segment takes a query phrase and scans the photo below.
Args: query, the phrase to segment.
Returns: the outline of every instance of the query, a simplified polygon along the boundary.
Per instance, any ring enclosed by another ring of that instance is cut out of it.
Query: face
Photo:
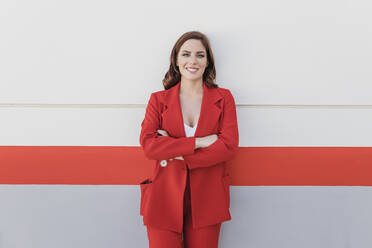
[[[182,77],[186,78],[190,80],[198,80],[202,79],[205,69],[208,65],[207,56],[206,50],[201,41],[196,39],[189,39],[182,45],[178,54],[177,59],[177,64]]]

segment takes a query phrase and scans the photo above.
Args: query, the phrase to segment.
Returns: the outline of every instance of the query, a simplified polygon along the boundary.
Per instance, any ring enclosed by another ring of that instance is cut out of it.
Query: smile
[[[186,68],[187,71],[191,72],[195,72],[199,69],[197,68]]]

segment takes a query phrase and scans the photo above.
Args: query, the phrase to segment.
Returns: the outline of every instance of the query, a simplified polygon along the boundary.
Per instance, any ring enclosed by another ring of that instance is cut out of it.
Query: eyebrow
[[[184,50],[182,50],[182,52],[186,52],[190,53],[190,51]],[[197,51],[197,53],[204,53],[204,51]]]

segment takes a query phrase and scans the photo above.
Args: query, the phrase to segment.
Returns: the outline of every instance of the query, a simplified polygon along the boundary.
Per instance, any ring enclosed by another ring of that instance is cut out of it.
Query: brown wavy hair
[[[186,41],[190,39],[196,39],[201,41],[205,48],[207,53],[207,58],[208,64],[204,72],[203,77],[203,81],[208,87],[212,88],[216,88],[219,86],[215,82],[216,75],[216,71],[215,67],[214,58],[208,38],[202,33],[198,31],[191,31],[185,33],[178,39],[173,47],[170,58],[170,64],[169,69],[165,75],[163,82],[164,89],[169,89],[178,83],[181,79],[181,75],[178,66],[176,65],[177,57],[181,47],[184,43]]]

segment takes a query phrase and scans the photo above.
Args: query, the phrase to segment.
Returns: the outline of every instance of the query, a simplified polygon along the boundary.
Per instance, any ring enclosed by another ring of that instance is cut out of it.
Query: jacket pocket
[[[228,175],[226,175],[222,177],[223,187],[224,185],[224,190],[227,206],[227,208],[230,208],[230,176]]]
[[[141,182],[140,183],[141,194],[140,209],[140,215],[144,216],[145,212],[145,208],[148,203],[147,204],[148,200],[149,190],[150,186],[152,186],[152,182],[149,177],[147,179]]]

